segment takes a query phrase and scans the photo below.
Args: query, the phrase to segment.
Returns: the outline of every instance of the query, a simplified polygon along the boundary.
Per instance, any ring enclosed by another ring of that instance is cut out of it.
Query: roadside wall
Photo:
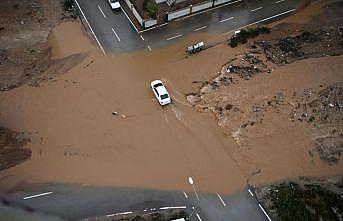
[[[157,24],[157,20],[145,20],[144,23],[144,27],[147,28],[151,27]]]
[[[138,21],[141,25],[142,27],[143,25],[143,20],[132,4],[130,5],[132,5],[131,10]]]
[[[189,15],[191,12],[191,7],[187,7],[187,8],[171,12],[167,14],[167,17],[168,21],[184,16]]]
[[[212,1],[208,1],[204,3],[195,5],[193,6],[192,7],[191,13],[197,12],[203,10],[210,8],[213,6],[213,1],[211,0]]]
[[[214,2],[214,6],[216,6],[222,4],[227,3],[233,0],[215,0]]]

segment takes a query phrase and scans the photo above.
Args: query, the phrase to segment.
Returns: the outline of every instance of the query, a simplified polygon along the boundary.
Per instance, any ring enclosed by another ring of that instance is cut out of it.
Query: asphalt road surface
[[[264,221],[268,219],[259,205],[256,199],[252,189],[248,188],[241,192],[231,196],[198,192],[168,191],[145,189],[123,188],[96,187],[84,185],[60,184],[45,184],[43,185],[28,185],[20,187],[17,191],[9,194],[6,197],[10,202],[38,212],[56,216],[68,220],[78,220],[91,217],[101,217],[106,216],[111,217],[123,214],[140,214],[171,209],[176,210],[183,210],[192,215],[189,220],[200,221],[222,221],[226,220],[235,221]]]
[[[99,46],[103,48],[103,53],[118,52],[126,52],[138,50],[152,50],[155,48],[166,46],[172,44],[189,35],[198,32],[225,33],[256,23],[267,23],[281,19],[294,13],[296,7],[299,1],[295,0],[255,0],[234,0],[217,8],[173,21],[159,27],[142,32],[137,32],[123,11],[113,11],[110,7],[107,0],[76,0],[83,18],[86,18],[85,25],[92,28],[92,34]]]

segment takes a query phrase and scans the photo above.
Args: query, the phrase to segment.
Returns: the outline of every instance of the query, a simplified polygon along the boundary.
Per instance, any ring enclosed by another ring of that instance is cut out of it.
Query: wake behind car
[[[171,103],[171,98],[161,80],[155,80],[151,82],[151,88],[160,105],[163,106]]]
[[[121,6],[120,5],[119,0],[108,0],[108,1],[110,5],[113,10],[120,10]]]

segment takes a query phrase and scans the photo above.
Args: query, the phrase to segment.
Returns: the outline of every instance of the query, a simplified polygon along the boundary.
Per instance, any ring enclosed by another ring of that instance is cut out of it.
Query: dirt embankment
[[[343,7],[341,2],[332,3],[328,1],[316,3],[310,7],[322,6],[322,13],[312,18],[308,24],[280,24],[271,28],[271,34],[266,34],[251,40],[239,48],[239,53],[222,66],[219,75],[208,81],[200,82],[199,92],[187,94],[187,99],[199,112],[211,112],[215,114],[218,124],[226,134],[234,139],[238,146],[235,156],[248,173],[253,175],[261,174],[253,179],[256,181],[268,177],[275,176],[277,172],[284,175],[279,178],[303,174],[310,174],[314,175],[313,170],[323,171],[332,166],[336,165],[336,173],[341,171],[343,147],[342,142],[343,134],[342,71],[343,40],[342,25]],[[270,161],[265,161],[266,156]]]
[[[25,1],[16,0],[12,1],[1,1],[0,6],[0,91],[6,91],[27,83],[33,86],[38,86],[40,81],[50,79],[70,68],[70,62],[66,58],[62,60],[55,59],[51,59],[51,48],[48,43],[48,37],[52,28],[61,21],[71,21],[76,18],[74,8],[64,8],[64,0],[60,1],[48,0],[43,0]],[[73,65],[77,64],[79,59],[71,57]]]

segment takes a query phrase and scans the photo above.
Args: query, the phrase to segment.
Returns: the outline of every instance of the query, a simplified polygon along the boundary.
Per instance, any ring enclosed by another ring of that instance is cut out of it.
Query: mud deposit
[[[230,49],[226,41],[198,54],[185,56],[184,47],[200,37],[208,39],[220,39],[215,35],[208,34],[191,36],[178,44],[149,52],[138,52],[127,54],[114,54],[106,58],[90,44],[79,23],[60,25],[54,29],[49,42],[53,56],[68,68],[56,68],[56,73],[64,72],[41,81],[34,87],[27,85],[0,93],[0,125],[20,131],[26,131],[32,134],[31,141],[28,146],[32,151],[32,160],[0,172],[4,178],[0,184],[0,190],[9,191],[20,182],[69,182],[109,186],[139,187],[193,191],[187,179],[192,176],[201,192],[232,193],[242,189],[247,183],[260,184],[294,176],[311,175],[334,175],[342,172],[342,158],[335,155],[337,160],[333,165],[323,161],[317,151],[313,151],[318,125],[329,128],[315,118],[316,126],[306,120],[300,121],[289,116],[297,99],[301,100],[305,89],[310,88],[320,93],[343,80],[342,72],[343,68],[342,55],[297,59],[286,65],[274,64],[253,41],[246,46]],[[154,98],[149,85],[155,79],[162,79],[173,99],[173,104],[162,109]],[[276,41],[289,36],[289,32],[277,27],[280,31],[270,35]],[[268,36],[261,36],[255,41],[267,41]],[[339,103],[333,102],[339,116],[340,114]],[[286,30],[293,30],[290,23]],[[305,112],[299,110],[300,116]],[[337,129],[335,135],[341,133]],[[73,39],[78,39],[77,45]]]

